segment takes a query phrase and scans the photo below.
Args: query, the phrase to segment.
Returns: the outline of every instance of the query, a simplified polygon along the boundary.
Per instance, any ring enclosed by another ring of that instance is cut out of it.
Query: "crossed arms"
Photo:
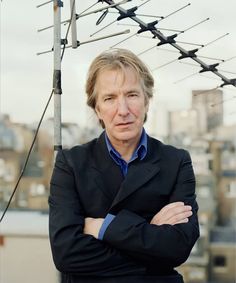
[[[151,224],[157,225],[161,225],[165,224],[174,225],[182,223],[186,223],[189,221],[188,216],[189,218],[192,214],[192,207],[188,205],[186,205],[182,202],[175,202],[167,205],[162,208],[159,212],[155,214],[150,223]],[[86,217],[85,219],[85,223],[83,233],[86,234],[91,235],[98,239],[98,236],[99,232],[104,220],[104,218],[96,218]]]
[[[176,184],[170,199],[171,203],[164,207],[154,215],[150,223],[149,223],[142,217],[128,210],[121,210],[107,228],[102,241],[97,239],[97,235],[103,221],[102,218],[92,218],[86,217],[80,202],[75,186],[75,182],[72,168],[68,164],[63,151],[58,153],[57,159],[51,183],[51,193],[49,199],[50,208],[49,227],[51,245],[54,261],[57,268],[62,272],[79,274],[84,275],[99,275],[104,274],[113,276],[124,274],[144,274],[146,265],[161,262],[170,268],[177,266],[184,262],[187,258],[193,246],[199,235],[197,219],[197,205],[195,201],[193,176],[190,158],[186,151],[183,155],[183,159]],[[183,202],[177,201],[176,192],[182,196]],[[189,205],[184,205],[186,198]]]

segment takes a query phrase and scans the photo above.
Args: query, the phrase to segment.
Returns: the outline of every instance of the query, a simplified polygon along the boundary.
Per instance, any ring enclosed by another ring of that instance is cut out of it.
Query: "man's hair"
[[[94,109],[96,108],[97,97],[96,88],[96,83],[99,73],[105,70],[119,70],[124,72],[124,68],[131,68],[136,73],[138,80],[139,78],[145,97],[146,104],[153,95],[154,81],[153,77],[150,72],[146,65],[132,52],[126,49],[112,49],[103,52],[94,59],[89,68],[87,76],[86,88],[87,100],[87,105]]]

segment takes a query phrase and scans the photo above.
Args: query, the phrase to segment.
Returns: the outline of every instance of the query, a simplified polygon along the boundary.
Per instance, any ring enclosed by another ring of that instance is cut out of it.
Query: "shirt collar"
[[[128,163],[131,162],[137,158],[141,159],[142,161],[145,157],[147,153],[147,135],[145,129],[143,128],[139,143],[136,149],[133,153],[131,158]],[[119,152],[115,150],[115,149],[112,145],[105,131],[105,137],[106,145],[110,155],[117,164],[120,164],[120,160],[123,160]]]

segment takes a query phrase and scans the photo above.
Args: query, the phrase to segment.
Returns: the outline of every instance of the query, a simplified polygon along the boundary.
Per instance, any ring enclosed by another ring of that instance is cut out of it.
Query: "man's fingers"
[[[160,210],[156,215],[157,216],[160,218],[168,219],[179,213],[191,210],[192,209],[191,206],[187,205],[183,205],[185,204],[182,202],[176,202],[167,205]]]
[[[156,225],[169,224],[173,225],[179,223],[179,222],[184,223],[186,223],[186,218],[190,217],[192,214],[192,207],[188,205],[184,205],[184,203],[182,202],[174,202],[176,203],[171,203],[162,208],[153,218],[150,223]]]
[[[184,223],[188,223],[189,220],[190,219],[186,218],[182,220],[172,224],[172,225]]]
[[[192,211],[192,207],[187,205],[183,206],[178,206],[168,210],[165,214],[166,215],[163,215],[166,220],[168,220],[176,217],[180,217],[186,213],[186,215],[187,215]],[[187,217],[189,216],[185,216]]]
[[[172,218],[165,219],[167,218],[159,218],[157,217],[152,219],[151,224],[160,225],[167,224],[174,225],[180,223],[186,223],[189,217],[193,214],[192,211],[188,211],[186,212],[180,213],[171,217]]]
[[[169,224],[173,225],[178,223],[179,222],[189,218],[192,214],[192,211],[188,211],[186,212],[180,213],[167,220],[168,224]]]
[[[161,209],[161,211],[165,212],[169,210],[170,209],[177,207],[181,207],[184,206],[184,202],[174,202],[169,204],[168,204]]]

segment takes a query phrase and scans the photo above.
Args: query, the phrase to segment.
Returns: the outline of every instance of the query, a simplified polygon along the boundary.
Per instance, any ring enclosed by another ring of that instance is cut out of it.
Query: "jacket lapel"
[[[143,186],[150,180],[159,173],[160,169],[160,162],[161,158],[160,151],[160,147],[158,143],[154,143],[152,139],[148,137],[148,149],[147,156],[141,161],[137,160],[130,164],[127,175],[122,183],[116,196],[112,203],[110,209],[112,209],[122,201],[139,189]]]
[[[94,148],[94,154],[95,158],[91,168],[94,172],[95,171],[92,175],[93,176],[98,188],[105,194],[110,201],[111,202],[113,201],[115,197],[124,178],[123,178],[121,170],[119,166],[113,161],[108,152],[107,147],[105,141],[104,133],[102,133],[102,134],[98,139],[96,144]]]
[[[124,179],[120,168],[112,159],[109,154],[107,148],[105,141],[104,131],[97,140],[96,144],[94,148],[93,156],[95,157],[91,166],[91,170],[94,171],[92,175],[97,186],[101,191],[109,200],[111,204],[110,209],[112,209],[125,199],[143,186],[150,180],[159,173],[160,169],[161,153],[160,146],[160,142],[148,137],[148,151],[146,157],[142,161],[138,160],[131,163],[129,167],[127,176]]]

